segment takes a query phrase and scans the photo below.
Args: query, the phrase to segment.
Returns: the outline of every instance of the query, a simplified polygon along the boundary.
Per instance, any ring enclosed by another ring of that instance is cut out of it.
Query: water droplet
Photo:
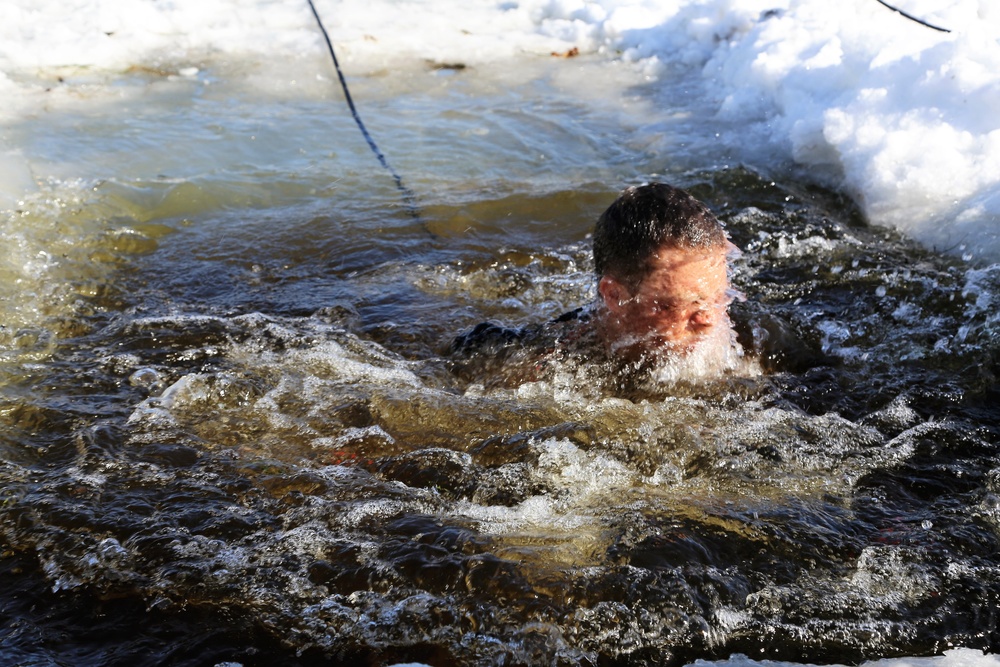
[[[132,386],[147,388],[154,387],[162,382],[161,375],[154,369],[145,367],[137,370],[130,375],[129,382]]]

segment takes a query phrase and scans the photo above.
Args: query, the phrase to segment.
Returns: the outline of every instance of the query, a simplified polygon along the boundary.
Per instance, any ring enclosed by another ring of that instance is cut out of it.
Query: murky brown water
[[[265,159],[253,151],[222,168],[172,163],[178,175],[109,178],[84,189],[56,188],[4,221],[8,252],[3,287],[0,522],[5,582],[2,651],[18,664],[342,664],[420,660],[433,664],[676,664],[733,653],[813,663],[932,653],[953,645],[997,650],[998,553],[997,268],[968,266],[861,223],[848,203],[831,193],[728,165],[697,169],[697,152],[671,162],[663,152],[644,153],[600,129],[620,125],[602,111],[523,89],[511,93],[523,111],[453,91],[408,102],[433,127],[466,128],[454,143],[430,131],[423,147],[403,146],[396,161],[421,192],[421,217],[413,219],[363,151]],[[745,253],[734,278],[748,300],[734,307],[744,321],[786,336],[787,354],[762,372],[623,397],[581,383],[577,368],[553,379],[500,390],[454,374],[440,351],[452,337],[487,318],[518,326],[556,316],[594,298],[587,233],[621,185],[660,170],[713,206]],[[277,138],[302,124],[290,143],[319,141],[327,107],[313,100],[292,110],[253,136]],[[262,122],[246,105],[231,110],[202,99],[166,125],[209,134],[218,116],[235,126]],[[453,166],[436,181],[434,166],[473,149],[477,128],[511,150],[470,175]],[[525,150],[546,145],[560,177]]]

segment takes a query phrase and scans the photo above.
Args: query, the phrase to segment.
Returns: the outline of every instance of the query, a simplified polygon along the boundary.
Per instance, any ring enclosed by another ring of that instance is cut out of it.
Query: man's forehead
[[[708,262],[713,263],[726,261],[733,252],[739,252],[733,244],[711,246],[706,248],[698,247],[692,248],[676,246],[663,246],[654,251],[651,257],[654,269],[677,268],[696,262]]]
[[[729,287],[727,254],[725,246],[717,246],[712,248],[679,248],[667,249],[655,257],[648,266],[649,270],[639,285],[639,292],[655,298],[662,303],[672,302],[678,305],[682,302],[713,300]]]

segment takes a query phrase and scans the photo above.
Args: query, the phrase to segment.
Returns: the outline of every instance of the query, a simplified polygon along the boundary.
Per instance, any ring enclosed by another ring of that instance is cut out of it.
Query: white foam
[[[459,513],[476,521],[481,531],[495,535],[504,535],[541,528],[548,534],[582,535],[590,531],[597,531],[600,523],[593,508],[606,506],[609,498],[635,484],[635,475],[625,465],[611,457],[583,451],[570,441],[552,438],[536,443],[539,454],[537,477],[545,481],[548,490],[540,495],[534,495],[511,507],[493,505],[483,506],[469,502],[460,503]]]

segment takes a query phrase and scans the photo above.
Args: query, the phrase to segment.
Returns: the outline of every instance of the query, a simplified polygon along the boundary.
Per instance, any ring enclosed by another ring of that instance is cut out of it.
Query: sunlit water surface
[[[863,223],[846,200],[803,183],[767,157],[749,164],[716,142],[733,128],[712,125],[683,78],[651,87],[623,65],[555,59],[517,69],[412,67],[353,82],[360,110],[390,162],[418,198],[414,212],[364,143],[330,78],[205,70],[192,77],[142,71],[120,81],[120,104],[90,101],[85,73],[52,84],[68,102],[4,135],[28,157],[42,186],[3,219],[0,510],[4,552],[2,655],[18,664],[328,664],[420,660],[433,664],[676,664],[743,653],[753,657],[818,662],[936,653],[953,646],[997,650],[1000,589],[996,267],[970,266]],[[452,337],[487,318],[518,326],[551,318],[594,298],[588,235],[594,220],[622,186],[655,177],[684,185],[714,208],[744,253],[734,279],[748,299],[733,308],[760,332],[781,322],[789,353],[766,370],[620,396],[581,381],[580,368],[510,389],[456,375],[442,351]]]

